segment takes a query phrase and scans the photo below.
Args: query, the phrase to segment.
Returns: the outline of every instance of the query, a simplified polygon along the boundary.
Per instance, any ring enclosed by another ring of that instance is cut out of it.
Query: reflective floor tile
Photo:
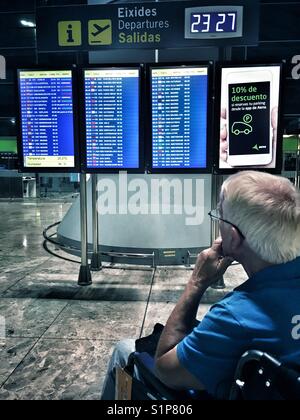
[[[79,301],[77,302],[72,302],[60,315],[45,335],[46,338],[69,338],[90,339],[113,340],[119,340],[125,338],[136,338],[140,335],[146,307],[146,302],[87,302]]]
[[[0,390],[0,399],[3,400],[15,399],[20,400],[96,400],[100,399],[100,394],[109,359],[114,347],[115,342],[106,341],[76,340],[50,340],[43,339],[38,343],[18,367],[6,383]]]
[[[13,299],[9,298],[5,299],[3,297],[0,301],[0,316],[5,317],[6,331],[6,337],[40,337],[45,332],[60,313],[67,305],[66,301],[37,300],[33,299]]]

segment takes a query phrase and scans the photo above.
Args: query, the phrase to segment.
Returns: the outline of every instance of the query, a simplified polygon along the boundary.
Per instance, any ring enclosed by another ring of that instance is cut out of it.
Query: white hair
[[[277,264],[289,262],[300,256],[300,193],[289,180],[278,176],[274,176],[266,173],[251,171],[244,171],[230,177],[224,182],[221,192],[221,199],[226,205],[223,207],[224,213],[223,217],[238,227],[245,237],[248,245],[253,252],[266,262]]]

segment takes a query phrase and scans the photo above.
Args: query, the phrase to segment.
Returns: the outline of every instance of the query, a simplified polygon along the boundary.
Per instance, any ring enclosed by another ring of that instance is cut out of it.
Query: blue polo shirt
[[[300,365],[300,345],[299,328],[292,322],[294,317],[300,314],[300,257],[291,262],[270,267],[260,271],[214,306],[199,325],[177,346],[177,355],[181,364],[203,384],[208,392],[216,398],[228,399],[238,361],[244,352],[248,350],[258,350],[270,353],[284,362]],[[294,333],[297,327],[298,334]]]

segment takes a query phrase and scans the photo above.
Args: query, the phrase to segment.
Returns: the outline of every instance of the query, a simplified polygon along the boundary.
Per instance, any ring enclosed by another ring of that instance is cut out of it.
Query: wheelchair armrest
[[[134,354],[134,359],[136,364],[139,368],[147,370],[148,373],[149,371],[149,374],[154,374],[155,361],[153,357],[149,354],[145,352],[140,353],[136,352]]]
[[[154,372],[155,361],[154,358],[147,353],[143,352],[143,353],[134,352],[134,363],[146,384],[150,388],[160,394],[162,399],[171,400],[179,399],[178,398],[180,394],[182,400],[182,393],[171,389],[164,385],[156,376]]]
[[[155,362],[153,357],[149,354],[145,352],[140,353],[136,352],[132,355],[133,357],[134,363],[138,370],[145,384],[149,389],[156,397],[156,399],[167,400],[214,400],[206,391],[186,390],[177,391],[170,388],[163,384],[156,376],[154,370],[155,366]]]

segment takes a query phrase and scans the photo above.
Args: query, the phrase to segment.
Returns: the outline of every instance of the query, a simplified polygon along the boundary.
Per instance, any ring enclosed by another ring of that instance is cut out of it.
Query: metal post
[[[91,271],[102,271],[101,253],[98,246],[99,238],[99,227],[97,207],[98,192],[97,187],[98,175],[94,174],[92,176],[92,215],[93,237],[93,253],[91,261]]]
[[[80,213],[81,217],[81,264],[78,282],[79,286],[87,286],[92,284],[91,272],[88,263],[88,248],[87,225],[87,195],[86,178],[86,174],[80,174],[80,209],[81,209]]]
[[[212,209],[215,209],[218,203],[220,189],[223,181],[223,177],[212,173]],[[232,59],[232,47],[220,47],[219,50],[219,60],[222,61],[224,60],[229,61]],[[212,221],[212,227],[211,231],[212,233],[211,242],[215,241],[219,235],[219,231],[218,226],[216,222]],[[215,285],[211,286],[215,289],[223,289],[226,287],[223,276],[222,276]],[[220,123],[219,121],[215,121],[215,124],[219,125]]]
[[[300,135],[298,135],[298,145],[297,149],[296,166],[296,177],[295,184],[298,189],[300,188]]]
[[[217,206],[219,198],[219,193],[220,187],[223,181],[223,177],[215,174],[212,174],[212,209],[215,209]],[[217,222],[213,221],[212,220],[211,231],[211,244],[217,239],[220,233],[219,232],[218,226]],[[226,287],[223,276],[211,287],[214,289],[223,289]]]

